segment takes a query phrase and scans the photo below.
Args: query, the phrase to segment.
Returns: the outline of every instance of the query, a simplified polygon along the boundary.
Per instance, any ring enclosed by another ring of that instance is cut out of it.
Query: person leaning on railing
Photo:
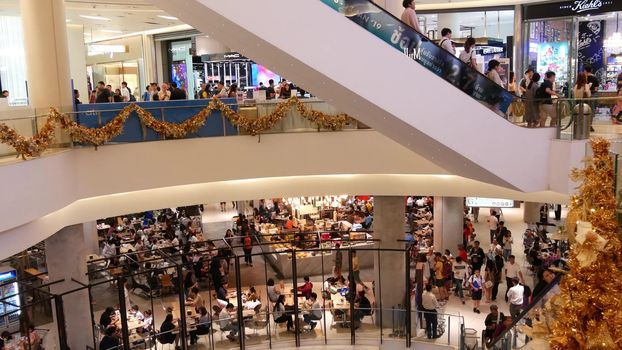
[[[550,126],[557,126],[557,115],[555,107],[552,98],[555,97],[559,97],[556,91],[554,91],[553,85],[554,85],[556,77],[555,73],[551,71],[546,71],[544,79],[536,93],[536,99],[543,99],[540,105],[539,110],[540,110],[539,127],[544,127],[547,119],[550,115],[551,119]]]
[[[622,123],[622,89],[618,87],[618,97],[619,97],[617,102],[612,109],[612,115],[614,119],[617,123]]]

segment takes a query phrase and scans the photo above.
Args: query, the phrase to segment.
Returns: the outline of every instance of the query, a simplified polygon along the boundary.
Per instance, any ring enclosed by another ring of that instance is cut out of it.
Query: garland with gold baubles
[[[295,107],[300,114],[318,127],[318,129],[339,130],[354,119],[345,114],[331,115],[309,109],[295,96],[276,105],[275,110],[268,115],[257,118],[249,118],[239,114],[217,98],[212,99],[205,108],[193,116],[180,123],[173,123],[157,120],[151,113],[134,103],[128,105],[121,110],[118,115],[101,127],[95,128],[89,128],[75,122],[68,116],[61,113],[55,108],[50,108],[46,121],[37,134],[32,137],[28,138],[19,134],[12,128],[0,122],[0,143],[6,144],[14,148],[22,158],[39,156],[54,143],[54,132],[57,125],[66,130],[76,142],[89,143],[98,146],[107,142],[122,134],[124,126],[132,112],[136,112],[140,121],[148,128],[165,137],[179,139],[198,131],[204,124],[213,111],[218,110],[233,124],[242,128],[254,136],[273,127],[286,116],[287,112]]]

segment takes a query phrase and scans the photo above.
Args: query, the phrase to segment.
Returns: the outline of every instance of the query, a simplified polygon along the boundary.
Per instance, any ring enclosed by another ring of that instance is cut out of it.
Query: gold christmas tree
[[[591,143],[594,156],[587,163],[584,170],[574,170],[571,176],[575,181],[582,181],[578,194],[573,197],[568,219],[577,218],[593,228],[579,232],[568,232],[574,239],[569,262],[570,271],[563,279],[560,285],[561,293],[551,301],[555,309],[555,317],[552,323],[550,338],[550,347],[555,350],[594,349],[622,349],[622,245],[617,235],[618,229],[614,188],[614,176],[613,161],[609,154],[609,141],[602,139],[593,139]]]

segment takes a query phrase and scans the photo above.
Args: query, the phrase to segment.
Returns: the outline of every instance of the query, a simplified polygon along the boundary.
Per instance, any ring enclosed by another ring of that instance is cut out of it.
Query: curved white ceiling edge
[[[112,216],[160,208],[215,202],[259,198],[284,197],[337,194],[403,195],[412,194],[461,197],[470,196],[505,198],[537,202],[565,202],[569,199],[567,195],[551,192],[524,193],[452,175],[409,175],[379,174],[347,175],[330,175],[281,177],[223,181],[145,190],[81,199],[57,211],[19,227],[0,233],[0,259],[17,253],[45,239],[66,226]]]
[[[387,173],[398,174],[448,174],[445,170],[377,132],[370,130],[341,132],[319,132],[262,135],[259,143],[257,137],[245,136],[212,137],[101,146],[97,151],[90,147],[79,148],[13,164],[0,166],[0,178],[3,184],[3,195],[0,201],[0,232],[20,226],[61,209],[81,199],[113,194],[158,188],[239,179],[272,177],[354,173],[363,174]]]
[[[417,4],[416,6],[417,10],[442,10],[453,9],[476,8],[481,8],[497,6],[510,6],[533,3],[540,3],[544,0],[469,0],[467,1],[463,1],[443,2],[427,4]]]

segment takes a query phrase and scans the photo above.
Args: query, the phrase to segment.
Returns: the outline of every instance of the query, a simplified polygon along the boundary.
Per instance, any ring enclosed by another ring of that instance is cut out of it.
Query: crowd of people
[[[122,82],[120,87],[113,89],[111,85],[99,80],[95,90],[92,91],[89,97],[89,103],[133,102],[138,101],[139,95],[133,93],[126,81]],[[152,101],[185,100],[189,98],[185,86],[179,86],[174,82],[160,84],[152,83],[146,86],[144,92],[140,96],[140,100],[145,102]],[[224,82],[220,81],[201,83],[199,89],[194,96],[195,99],[221,98],[237,98],[240,91],[242,91],[235,82],[227,86]],[[265,91],[267,100],[276,99],[289,99],[292,95],[292,90],[296,89],[300,93],[301,97],[305,97],[306,92],[285,79],[283,79],[276,85],[273,79],[270,79],[267,86],[261,81],[256,89]],[[74,89],[74,99],[76,104],[81,104],[78,91]]]
[[[534,238],[533,231],[527,230],[525,241],[527,260],[532,263],[529,268],[534,274],[535,280],[533,294],[526,280],[526,270],[517,262],[512,250],[513,239],[512,233],[505,225],[499,208],[491,210],[486,222],[489,229],[487,240],[491,243],[484,248],[479,241],[486,236],[476,232],[469,217],[465,217],[463,228],[463,244],[458,244],[455,256],[448,248],[443,252],[436,252],[430,247],[427,253],[418,253],[416,266],[414,303],[425,320],[428,338],[434,338],[439,336],[436,331],[438,310],[447,302],[451,294],[460,298],[462,304],[466,304],[466,296],[470,294],[472,302],[473,312],[479,314],[482,301],[490,306],[492,311],[486,322],[486,336],[493,337],[506,323],[503,315],[496,317],[498,308],[496,304],[501,284],[505,282],[506,287],[502,295],[510,311],[508,318],[509,325],[531,304],[533,296],[538,296],[555,278],[555,272],[549,268],[550,264],[539,263],[530,257],[533,251],[537,257],[540,252],[537,234]]]
[[[518,83],[514,72],[509,72],[509,78],[507,83],[500,77],[506,73],[499,60],[491,58],[484,73],[489,79],[517,96],[522,98],[525,103],[524,121],[529,128],[546,126],[549,119],[548,126],[556,126],[558,117],[555,98],[570,96],[578,100],[591,98],[600,90],[601,83],[592,70],[591,66],[586,64],[577,76],[575,84],[571,86],[563,86],[559,89],[556,88],[556,72],[548,71],[543,74],[537,73],[531,67],[525,70],[523,79]],[[415,0],[403,0],[404,11],[401,16],[401,21],[423,35],[415,10]],[[619,98],[616,103],[611,109],[611,114],[615,122],[622,123],[622,73],[620,73],[616,81],[606,81],[603,85],[606,91],[611,85],[616,85]],[[464,49],[460,53],[458,57],[461,61],[475,69],[478,69],[475,52],[476,40],[472,37],[467,37],[464,43]],[[448,28],[442,28],[439,46],[451,54],[456,55],[455,44],[452,40],[452,31]],[[586,115],[593,114],[593,109],[590,104],[578,101],[576,107],[583,108]],[[510,107],[507,114],[512,116],[516,112]]]

